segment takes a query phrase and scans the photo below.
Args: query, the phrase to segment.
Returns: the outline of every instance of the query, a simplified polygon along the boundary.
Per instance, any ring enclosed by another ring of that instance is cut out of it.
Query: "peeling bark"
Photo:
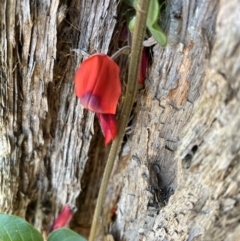
[[[238,0],[226,1],[174,1],[167,1],[162,23],[168,35],[168,44],[166,48],[162,48],[157,45],[153,46],[153,56],[144,89],[139,90],[133,114],[119,158],[116,162],[108,190],[102,222],[99,228],[98,240],[102,240],[105,235],[109,233],[117,240],[239,240],[240,235],[239,216],[239,205],[240,195],[239,188],[240,118],[239,114],[240,94],[239,88],[240,82],[240,22],[239,17],[240,5]],[[1,4],[0,45],[0,91],[1,95],[0,122],[0,210],[24,217],[42,232],[47,232],[57,213],[66,202],[78,208],[71,227],[84,235],[88,234],[103,170],[109,148],[104,148],[102,134],[93,114],[84,110],[74,95],[73,77],[75,70],[84,58],[80,50],[92,53],[96,52],[111,53],[118,49],[118,37],[123,19],[122,4],[115,1],[25,1],[10,1],[3,0]],[[118,60],[122,70],[121,80],[125,83],[127,71],[127,57],[123,56]]]
[[[92,3],[88,1],[3,1],[1,5],[1,64],[1,114],[1,200],[0,205],[2,211],[19,215],[33,223],[38,230],[47,231],[54,217],[65,202],[75,207],[75,200],[81,191],[81,179],[88,156],[89,147],[93,132],[93,126],[94,114],[83,110],[73,91],[73,78],[75,70],[84,57],[77,51],[81,49],[91,53],[95,51],[107,53],[116,22],[117,10],[116,2],[102,1]]]

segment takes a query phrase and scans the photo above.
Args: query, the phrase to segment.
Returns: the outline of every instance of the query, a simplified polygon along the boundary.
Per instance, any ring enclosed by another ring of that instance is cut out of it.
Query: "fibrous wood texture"
[[[91,53],[95,51],[107,53],[116,21],[115,17],[117,6],[115,2],[103,1],[1,1],[1,118],[1,197],[0,201],[1,211],[12,213],[25,217],[34,224],[40,230],[47,230],[61,206],[67,203],[74,207],[76,198],[81,191],[80,181],[87,159],[92,133],[94,116],[91,112],[84,111],[74,94],[73,81],[74,72],[82,58],[79,48]]]
[[[115,240],[240,240],[239,211],[239,187],[240,117],[239,113],[240,97],[240,22],[239,18],[240,4],[239,0],[203,1],[167,1],[162,23],[168,35],[168,46],[163,49],[157,45],[153,47],[152,61],[144,88],[139,91],[131,122],[109,185],[103,219],[99,228],[98,240],[102,240],[107,233],[111,233]],[[94,122],[94,114],[84,110],[74,95],[73,77],[75,70],[84,57],[79,49],[92,53],[96,51],[107,53],[116,50],[117,43],[123,17],[122,2],[108,1],[2,1],[1,3],[1,28],[0,49],[1,69],[0,92],[1,96],[0,121],[0,205],[1,211],[17,214],[24,217],[42,231],[47,231],[56,214],[65,202],[74,207],[77,196],[77,205],[78,211],[74,219],[73,227],[84,235],[88,234],[104,164],[108,149],[104,149],[99,128]],[[123,82],[126,74],[126,56],[119,60],[121,66]],[[111,212],[116,209],[116,215]]]

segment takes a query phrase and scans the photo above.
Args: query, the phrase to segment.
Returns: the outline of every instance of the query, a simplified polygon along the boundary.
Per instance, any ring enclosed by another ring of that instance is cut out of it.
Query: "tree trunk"
[[[149,67],[145,87],[139,90],[131,121],[110,181],[97,240],[101,240],[109,233],[117,240],[227,240],[240,240],[239,212],[240,208],[239,171],[240,141],[240,117],[239,113],[240,95],[240,4],[239,0],[203,1],[166,1],[166,8],[160,19],[168,37],[168,44],[165,49],[156,44],[152,49],[152,63]],[[101,132],[98,123],[94,123],[94,114],[85,110],[75,96],[73,80],[76,69],[85,57],[80,50],[90,53],[99,52],[111,54],[119,48],[118,38],[124,19],[123,3],[115,1],[69,1],[55,0],[51,1],[1,0],[1,15],[0,62],[1,71],[0,89],[1,93],[0,126],[0,211],[14,214],[24,217],[43,233],[47,233],[54,218],[65,203],[78,208],[71,227],[83,235],[88,236],[98,191],[109,148],[104,146]],[[118,61],[121,68],[121,79],[125,84],[127,72],[127,56],[122,56]]]

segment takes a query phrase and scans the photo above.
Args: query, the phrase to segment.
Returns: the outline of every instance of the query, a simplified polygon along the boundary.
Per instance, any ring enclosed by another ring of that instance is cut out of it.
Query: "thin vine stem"
[[[111,59],[115,60],[122,54],[129,54],[131,50],[131,47],[129,46],[125,46],[121,48],[111,56]]]
[[[96,234],[97,230],[97,226],[99,223],[103,205],[105,200],[106,191],[115,160],[120,150],[121,145],[129,119],[133,105],[135,100],[138,87],[138,76],[142,51],[146,28],[146,23],[148,8],[150,0],[139,0],[136,10],[136,20],[133,32],[132,44],[129,67],[127,87],[126,88],[125,100],[123,106],[120,116],[118,131],[118,133],[112,144],[103,176],[102,182],[100,188],[91,228],[89,237],[89,241],[94,241]]]

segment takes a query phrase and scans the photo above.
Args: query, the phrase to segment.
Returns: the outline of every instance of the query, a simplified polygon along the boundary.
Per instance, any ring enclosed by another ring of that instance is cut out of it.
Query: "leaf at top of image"
[[[49,238],[48,236],[48,241],[87,241],[87,240],[75,232],[69,229],[65,228],[60,228],[62,229],[58,229],[50,233]]]
[[[148,12],[147,21],[147,27],[151,33],[153,37],[162,47],[166,46],[167,42],[167,38],[165,33],[164,32],[160,27],[158,23],[158,20],[160,12],[160,8],[158,0],[151,0]]]
[[[43,237],[41,235],[36,229],[23,219],[17,216],[0,213],[0,241],[43,241]]]
[[[159,17],[161,12],[161,8],[158,0],[151,0],[150,3],[148,11],[147,20],[147,27],[151,34],[158,44],[159,44],[163,47],[165,47],[167,44],[167,37],[163,30],[161,28],[159,24]],[[129,12],[126,13],[126,18],[128,23],[128,27],[131,33],[133,31],[135,24],[135,20],[136,16],[132,16],[133,13],[129,11]],[[138,0],[125,0],[125,3],[135,8],[136,11]]]

